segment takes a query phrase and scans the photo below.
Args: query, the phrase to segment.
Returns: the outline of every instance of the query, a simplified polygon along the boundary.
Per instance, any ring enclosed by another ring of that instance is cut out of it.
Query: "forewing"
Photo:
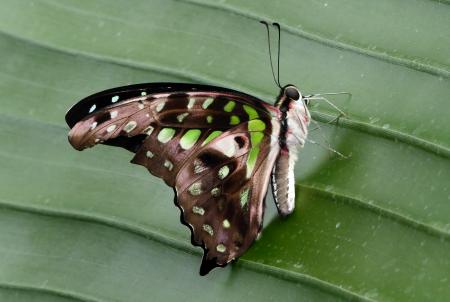
[[[162,127],[168,127],[180,129],[196,128],[205,129],[224,130],[229,129],[240,123],[256,118],[269,119],[278,115],[278,109],[252,96],[236,91],[220,87],[204,85],[165,83],[151,83],[120,87],[97,93],[82,100],[73,106],[66,115],[66,120],[71,129],[69,136],[70,141],[74,147],[80,150],[98,143],[120,146],[134,152],[139,148],[143,137],[138,134],[146,134],[147,127],[153,124]]]

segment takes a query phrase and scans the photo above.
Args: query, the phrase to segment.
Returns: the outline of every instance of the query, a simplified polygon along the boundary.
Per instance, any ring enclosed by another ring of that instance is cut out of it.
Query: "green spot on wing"
[[[225,165],[224,167],[223,165],[223,167],[219,169],[218,173],[218,177],[221,179],[223,179],[228,175],[230,171],[229,167]]]
[[[175,133],[175,129],[171,128],[162,128],[157,137],[158,141],[159,141],[162,143],[166,143],[172,139]]]
[[[230,125],[236,125],[240,123],[240,120],[238,116],[234,115],[232,115],[230,119]]]
[[[251,143],[252,147],[257,147],[261,142],[264,136],[264,133],[262,132],[252,132],[250,133],[251,139]]]
[[[251,149],[247,158],[247,177],[248,179],[251,175],[255,166],[259,152],[260,151],[259,147],[255,147]]]
[[[222,131],[220,131],[216,130],[218,131],[214,131],[208,135],[208,136],[204,141],[201,146],[203,146],[207,144],[214,139],[222,134]]]
[[[207,119],[207,123],[210,124],[211,124],[213,120],[213,116],[209,115],[208,115],[206,119]]]
[[[259,116],[257,111],[252,107],[248,105],[243,105],[244,110],[245,110],[249,117],[249,120],[257,119]]]
[[[240,203],[242,208],[246,207],[245,206],[248,202],[249,192],[249,188],[246,188],[245,190],[241,192],[240,197]]]
[[[248,130],[251,131],[261,131],[265,130],[266,126],[264,122],[262,120],[256,119],[257,120],[252,120],[248,122]]]
[[[234,108],[236,103],[233,101],[229,101],[224,107],[224,111],[229,112],[231,112]]]
[[[184,134],[180,140],[180,145],[183,149],[187,150],[193,147],[197,141],[201,134],[201,130],[197,129],[190,129]]]

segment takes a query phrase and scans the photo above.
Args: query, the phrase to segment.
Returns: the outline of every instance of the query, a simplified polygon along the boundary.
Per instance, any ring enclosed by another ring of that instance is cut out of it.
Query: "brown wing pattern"
[[[201,274],[205,274],[212,268],[216,266],[223,266],[242,255],[251,245],[261,230],[264,206],[264,199],[266,194],[271,168],[278,150],[276,146],[270,148],[271,138],[269,133],[265,133],[264,137],[260,143],[261,148],[257,157],[251,174],[247,176],[249,169],[249,161],[253,151],[251,135],[247,128],[249,124],[245,123],[238,126],[223,134],[204,147],[199,149],[192,157],[180,170],[177,176],[175,187],[179,206],[181,208],[184,221],[190,226],[193,235],[192,240],[194,244],[203,246],[205,251],[201,270]]]
[[[278,113],[276,109],[263,103],[253,103],[234,95],[196,92],[137,97],[108,106],[87,116],[73,127],[69,134],[69,140],[76,149],[81,150],[99,143],[108,143],[122,146],[136,153],[131,162],[145,166],[152,174],[161,178],[176,190],[176,204],[181,210],[182,222],[188,225],[192,232],[192,243],[203,247],[204,255],[201,271],[203,275],[216,266],[224,266],[244,253],[252,243],[260,231],[268,182],[275,158],[278,153],[278,144],[275,138],[279,131],[278,120],[272,117]]]

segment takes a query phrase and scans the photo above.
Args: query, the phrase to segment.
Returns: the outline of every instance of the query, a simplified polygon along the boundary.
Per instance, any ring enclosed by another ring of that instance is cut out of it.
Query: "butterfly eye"
[[[284,92],[287,98],[294,100],[296,100],[295,101],[300,99],[300,94],[298,90],[293,86],[286,87]]]

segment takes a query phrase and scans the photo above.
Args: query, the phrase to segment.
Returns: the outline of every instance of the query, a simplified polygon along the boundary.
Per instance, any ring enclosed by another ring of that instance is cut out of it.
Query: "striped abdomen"
[[[279,213],[283,216],[290,214],[294,210],[295,206],[295,184],[294,169],[295,161],[294,156],[290,156],[286,150],[281,150],[278,156],[272,172],[272,187],[275,200]]]
[[[294,173],[295,163],[297,159],[297,152],[300,147],[303,147],[307,134],[307,129],[310,119],[309,112],[302,100],[296,101],[285,99],[281,99],[278,105],[282,113],[282,119],[281,123],[282,127],[279,140],[280,150],[272,172],[272,186],[275,202],[281,216],[285,216],[291,213],[295,207],[295,177]]]

